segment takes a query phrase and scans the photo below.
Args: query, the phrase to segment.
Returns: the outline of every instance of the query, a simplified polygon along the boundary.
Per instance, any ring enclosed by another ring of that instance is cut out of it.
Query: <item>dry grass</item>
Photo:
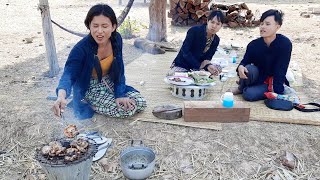
[[[117,167],[114,171],[106,173],[99,163],[94,163],[91,170],[91,179],[124,179],[119,166],[119,154],[127,146],[130,139],[141,139],[149,147],[156,151],[156,168],[150,179],[266,179],[277,175],[281,179],[320,179],[319,143],[320,135],[319,127],[300,125],[260,122],[226,124],[222,131],[218,131],[136,121],[111,119],[97,115],[93,125],[85,128],[98,130],[108,137],[113,139],[113,145],[105,158],[108,163]],[[44,77],[47,66],[44,54],[45,50],[42,34],[40,12],[36,10],[38,1],[30,0],[23,3],[17,0],[8,0],[9,5],[1,8],[2,12],[0,17],[6,25],[1,27],[0,31],[2,36],[0,48],[2,56],[0,67],[1,86],[0,127],[0,179],[45,179],[43,171],[33,157],[35,148],[62,134],[62,127],[53,116],[50,110],[52,102],[45,99],[47,95],[54,94],[54,89],[58,80]],[[289,36],[294,45],[293,60],[299,63],[304,74],[304,84],[307,96],[319,102],[320,68],[319,63],[320,51],[318,47],[320,37],[317,32],[319,28],[319,17],[314,17],[307,19],[299,17],[299,13],[311,6],[319,6],[319,2],[301,4],[285,1],[272,5],[273,1],[264,2],[266,4],[248,4],[249,8],[265,10],[267,8],[279,8],[284,10],[286,14],[285,22],[281,32]],[[74,30],[84,31],[81,25],[88,7],[98,1],[70,1],[66,2],[57,0],[51,3],[51,16]],[[60,66],[63,65],[70,49],[79,39],[54,27],[57,50]],[[298,159],[297,167],[292,170],[286,169],[278,160],[283,150],[294,153]],[[240,29],[232,30],[225,28],[219,34],[223,42],[232,41],[236,32],[250,33],[254,36],[258,34],[256,29]],[[169,27],[170,39],[179,44],[183,38],[187,28],[181,28]],[[132,9],[131,15],[144,23],[148,22],[147,16],[141,17],[137,13],[147,12],[147,7],[142,5]],[[244,35],[234,39],[244,45],[252,38]],[[126,41],[128,49],[124,52],[126,58],[130,58],[131,49],[130,41]],[[22,40],[28,37],[33,37],[33,43],[25,44]],[[291,4],[280,4],[283,2]],[[24,22],[33,22],[28,24]]]

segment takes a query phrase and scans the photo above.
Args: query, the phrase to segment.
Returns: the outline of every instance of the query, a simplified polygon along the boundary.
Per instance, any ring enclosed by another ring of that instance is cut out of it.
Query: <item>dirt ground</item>
[[[99,163],[93,163],[90,179],[124,179],[119,166],[119,153],[127,146],[130,139],[141,139],[148,146],[156,151],[156,168],[150,179],[272,179],[308,179],[320,179],[320,129],[316,126],[260,122],[238,123],[225,124],[222,131],[216,131],[154,123],[136,122],[129,120],[110,119],[98,115],[93,118],[94,124],[89,128],[98,130],[108,137],[113,138],[113,145],[104,160],[108,166],[115,165],[116,169],[110,172],[105,172]],[[36,9],[39,2],[35,0],[2,0],[0,6],[0,17],[1,21],[0,30],[0,52],[1,56],[0,65],[0,98],[1,102],[0,111],[0,179],[45,179],[44,173],[40,166],[34,158],[34,150],[42,144],[61,134],[63,128],[50,110],[53,103],[45,98],[49,95],[53,95],[59,78],[49,78],[45,76],[48,68],[42,31],[40,11]],[[311,7],[320,7],[320,1],[316,0],[300,1],[283,0],[277,1],[267,1],[251,0],[246,3],[253,12],[258,9],[262,12],[271,8],[282,9],[285,13],[284,23],[279,33],[283,33],[291,39],[293,44],[292,62],[299,65],[303,74],[303,84],[305,92],[312,102],[320,102],[319,86],[320,66],[319,30],[320,26],[320,16],[313,15],[309,18],[302,18],[299,14]],[[49,1],[52,19],[73,30],[81,32],[87,32],[83,23],[86,13],[90,7],[101,1],[91,0],[66,0]],[[259,35],[258,28],[240,28],[236,29],[222,28],[219,33],[221,44],[236,43],[242,46],[238,54],[243,54],[246,44]],[[60,67],[63,67],[69,52],[73,46],[80,38],[53,26],[56,47]],[[136,0],[129,14],[130,18],[146,26],[148,25],[148,4],[144,4],[142,0]],[[167,19],[168,29],[168,41],[177,46],[181,44],[188,27],[181,28],[170,26],[170,19]],[[133,47],[133,40],[124,40],[124,58],[127,64],[141,55],[141,51]],[[298,159],[296,169],[290,170],[280,164],[280,156],[285,151],[293,153]],[[118,15],[125,6],[119,6],[116,0],[107,0],[102,2],[110,3]],[[141,27],[136,36],[145,37],[147,32],[146,28]],[[127,74],[127,79],[134,75]],[[31,37],[32,42],[27,44]]]

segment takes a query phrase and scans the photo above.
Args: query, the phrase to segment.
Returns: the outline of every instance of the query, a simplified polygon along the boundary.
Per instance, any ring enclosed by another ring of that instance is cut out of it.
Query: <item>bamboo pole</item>
[[[48,0],[39,0],[39,8],[41,12],[42,20],[43,33],[45,40],[46,52],[49,65],[49,72],[48,76],[51,77],[52,77],[56,76],[59,72],[59,66],[58,64],[56,50],[54,38],[51,21],[49,6]]]

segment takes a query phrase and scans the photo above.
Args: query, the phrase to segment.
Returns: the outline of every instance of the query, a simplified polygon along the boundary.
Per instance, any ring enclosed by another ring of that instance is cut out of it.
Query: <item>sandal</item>
[[[93,156],[93,160],[92,161],[94,162],[100,160],[102,158],[103,158],[107,151],[110,146],[111,146],[112,140],[111,138],[107,138],[107,141],[104,143],[100,145],[99,145],[97,153]]]

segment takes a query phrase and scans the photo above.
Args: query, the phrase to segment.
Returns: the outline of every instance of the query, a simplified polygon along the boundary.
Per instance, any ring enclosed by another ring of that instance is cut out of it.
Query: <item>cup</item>
[[[221,102],[223,106],[224,107],[228,108],[232,108],[234,105],[234,100],[233,93],[231,92],[228,92],[224,93],[221,97]]]

